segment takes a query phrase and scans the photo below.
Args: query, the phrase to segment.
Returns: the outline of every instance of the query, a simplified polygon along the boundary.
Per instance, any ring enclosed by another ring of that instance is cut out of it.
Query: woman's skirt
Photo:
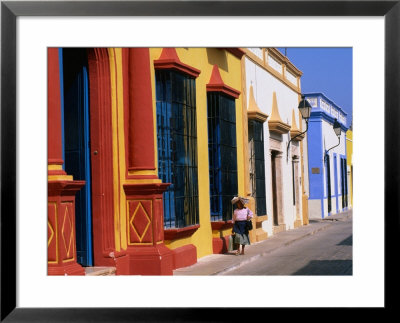
[[[245,245],[250,245],[250,242],[248,234],[245,234],[235,233],[234,239],[234,243],[236,244]]]
[[[236,221],[234,224],[233,232],[235,233],[234,243],[244,245],[250,245],[250,241],[246,227],[246,222],[248,221]]]

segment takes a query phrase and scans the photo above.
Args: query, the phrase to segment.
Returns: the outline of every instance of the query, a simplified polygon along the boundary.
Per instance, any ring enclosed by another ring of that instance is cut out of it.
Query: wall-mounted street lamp
[[[335,118],[333,125],[333,129],[335,133],[338,137],[339,142],[338,143],[338,144],[332,147],[326,151],[324,157],[324,161],[326,161],[328,154],[329,151],[334,148],[340,145],[341,127],[340,123]]]
[[[287,162],[288,160],[288,153],[290,145],[291,142],[296,138],[304,134],[308,131],[308,123],[310,116],[312,107],[308,101],[309,100],[306,100],[304,95],[302,95],[302,98],[300,102],[299,103],[298,108],[302,116],[306,123],[306,129],[304,132],[300,133],[289,140],[287,147]]]

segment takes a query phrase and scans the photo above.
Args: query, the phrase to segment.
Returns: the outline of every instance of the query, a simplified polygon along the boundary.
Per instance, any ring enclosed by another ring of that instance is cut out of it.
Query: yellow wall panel
[[[209,179],[208,142],[208,137],[205,133],[207,126],[207,95],[206,86],[209,82],[214,64],[217,64],[222,78],[225,84],[239,91],[242,89],[241,82],[241,60],[230,53],[224,50],[213,48],[177,48],[176,51],[181,62],[202,71],[196,79],[196,100],[197,122],[198,168],[199,200],[199,221],[200,227],[191,237],[174,241],[169,241],[165,244],[172,249],[191,243],[196,246],[198,259],[213,252],[212,245],[212,241],[213,233],[211,228],[210,217]],[[237,142],[238,180],[238,188],[239,194],[244,194],[244,167],[243,144],[242,113],[242,95],[236,101]],[[152,74],[152,81],[154,105],[153,104],[154,114],[156,116],[155,95],[155,75],[153,61],[160,57],[162,50],[161,48],[150,48],[150,55]],[[229,234],[231,230],[225,230],[223,234]],[[155,138],[157,137],[155,123]],[[154,153],[157,154],[157,148]]]

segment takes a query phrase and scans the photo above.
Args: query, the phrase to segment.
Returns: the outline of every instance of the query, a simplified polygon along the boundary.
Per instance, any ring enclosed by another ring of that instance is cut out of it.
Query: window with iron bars
[[[156,70],[156,97],[158,164],[159,178],[165,183],[172,183],[163,194],[164,212],[164,228],[181,228],[199,223],[198,185],[197,143],[196,108],[196,100],[195,79],[171,70]]]
[[[255,120],[249,120],[248,125],[249,151],[249,168],[251,188],[251,195],[255,200],[255,213],[260,216],[266,215],[266,200],[265,177],[265,170],[264,147],[263,124],[262,122]]]
[[[217,92],[208,92],[207,97],[208,127],[209,166],[210,194],[210,205],[211,221],[226,221],[231,219],[233,210],[231,199],[236,196],[238,191],[237,164],[236,123],[235,103],[234,99]]]

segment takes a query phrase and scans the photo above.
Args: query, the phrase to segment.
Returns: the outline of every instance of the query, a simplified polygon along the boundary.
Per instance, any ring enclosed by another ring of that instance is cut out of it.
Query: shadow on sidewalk
[[[352,275],[352,260],[312,260],[307,265],[296,272],[292,274],[295,275],[333,275],[337,276],[346,275]]]

